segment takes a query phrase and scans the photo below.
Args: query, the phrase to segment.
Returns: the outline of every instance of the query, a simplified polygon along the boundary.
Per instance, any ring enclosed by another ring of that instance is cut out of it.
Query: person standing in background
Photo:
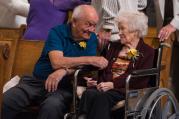
[[[154,0],[155,7],[156,11],[157,23],[158,34],[158,38],[162,41],[170,42],[172,46],[172,56],[171,63],[170,74],[172,79],[172,83],[175,95],[179,102],[179,95],[176,93],[179,91],[179,87],[177,85],[179,82],[178,83],[179,73],[178,74],[179,66],[179,52],[178,54],[179,48],[179,0]],[[173,41],[173,46],[172,44]],[[174,33],[176,34],[173,34]]]
[[[0,0],[0,9],[1,13],[0,18],[0,27],[3,28],[15,28],[20,27],[21,24],[26,24],[26,18],[28,14],[29,10],[29,4],[27,0]]]
[[[173,33],[178,29],[179,31],[179,0],[154,0],[155,5],[156,7],[156,11],[160,12],[156,14],[157,16],[157,27],[159,31],[158,37],[159,37],[161,41],[163,41],[169,38],[169,36]],[[158,8],[159,10],[159,11],[157,10]]]
[[[27,20],[27,28],[23,37],[24,39],[33,40],[46,40],[48,35],[49,30],[53,27],[59,24],[62,24],[66,22],[68,18],[68,11],[81,4],[83,4],[88,3],[81,0],[29,0],[30,4],[30,11]]]
[[[145,8],[147,4],[147,0],[92,0],[91,3],[94,6],[98,13],[99,17],[99,22],[98,22],[96,31],[98,34],[100,44],[99,49],[104,49],[101,47],[104,47],[108,40],[115,41],[120,39],[120,38],[118,34],[118,28],[116,24],[115,23],[114,18],[117,16],[118,12],[123,10],[136,11],[141,10]]]

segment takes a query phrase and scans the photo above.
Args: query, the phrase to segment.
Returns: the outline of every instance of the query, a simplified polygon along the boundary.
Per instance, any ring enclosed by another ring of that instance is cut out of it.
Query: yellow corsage
[[[87,45],[88,44],[84,41],[80,41],[82,42],[79,42],[79,46],[84,49],[86,49]]]
[[[129,49],[129,51],[127,53],[127,59],[132,61],[133,66],[132,64],[133,68],[140,54],[143,58],[143,54],[141,53],[137,50],[133,48]]]
[[[139,56],[140,53],[135,49],[133,47],[131,50],[130,48],[128,52],[127,53],[127,59],[132,60],[134,63],[136,61]]]

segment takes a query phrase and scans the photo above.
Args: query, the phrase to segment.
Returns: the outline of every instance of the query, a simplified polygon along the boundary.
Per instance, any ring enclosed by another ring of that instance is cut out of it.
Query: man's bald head
[[[72,19],[79,19],[90,18],[98,20],[98,15],[94,7],[90,5],[81,5],[77,6],[74,10],[72,15]]]

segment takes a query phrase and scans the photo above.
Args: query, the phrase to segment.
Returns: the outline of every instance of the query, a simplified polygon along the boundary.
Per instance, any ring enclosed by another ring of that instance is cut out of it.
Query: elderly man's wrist
[[[94,57],[93,59],[94,56],[92,56],[88,58],[87,61],[89,65],[93,65],[94,61]]]
[[[69,69],[65,67],[64,69],[63,67],[63,69],[65,73],[64,75],[68,75],[69,73]]]

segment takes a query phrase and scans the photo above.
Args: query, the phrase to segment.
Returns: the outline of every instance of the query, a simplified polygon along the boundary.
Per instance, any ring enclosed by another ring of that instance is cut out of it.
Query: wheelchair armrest
[[[131,78],[142,77],[146,76],[159,75],[160,69],[156,68],[152,68],[150,69],[145,69],[139,70],[135,70],[129,75],[128,76],[126,79],[126,85],[125,90],[127,94],[129,91],[129,83]],[[126,101],[126,105],[124,106],[128,107],[128,101]],[[126,93],[126,100],[128,100],[128,96]]]
[[[145,76],[154,75],[158,74],[159,70],[158,68],[153,68],[149,69],[145,69],[139,70],[135,70],[131,73],[132,77],[136,77]]]
[[[74,75],[73,90],[73,112],[76,113],[77,101],[77,97],[78,99],[77,95],[78,96],[77,91],[78,77],[81,71],[82,73],[83,71],[87,72],[92,70],[95,71],[99,70],[99,68],[92,66],[87,65],[83,67],[77,67],[75,68],[76,72],[75,70]]]
[[[80,66],[73,69],[78,70],[80,69],[80,73],[82,71],[98,71],[99,69],[100,68],[90,65],[83,65],[85,66]]]
[[[130,91],[129,90],[129,83],[131,78],[142,77],[146,76],[159,75],[160,69],[156,68],[153,68],[149,69],[145,69],[139,70],[135,70],[127,77],[126,82],[126,92]]]

